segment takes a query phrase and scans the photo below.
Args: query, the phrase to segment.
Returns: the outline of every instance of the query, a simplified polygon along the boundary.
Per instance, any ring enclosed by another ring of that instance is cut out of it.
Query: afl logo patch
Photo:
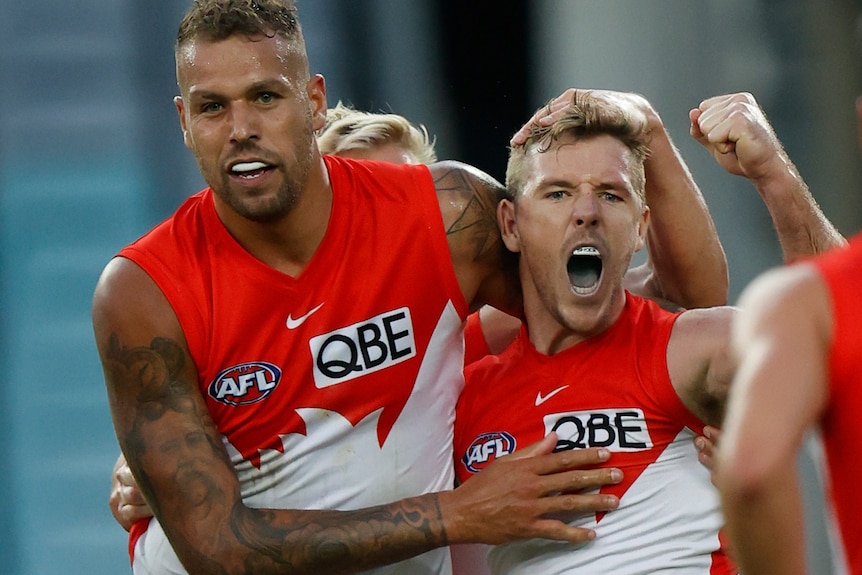
[[[488,432],[480,435],[475,438],[464,454],[461,460],[467,469],[474,473],[478,472],[485,467],[498,458],[511,453],[516,449],[516,443],[515,438],[510,434],[506,432]]]
[[[236,406],[255,403],[264,399],[274,390],[280,381],[281,371],[277,366],[267,362],[250,362],[230,367],[220,372],[211,383],[208,388],[208,394],[214,399],[224,404]]]

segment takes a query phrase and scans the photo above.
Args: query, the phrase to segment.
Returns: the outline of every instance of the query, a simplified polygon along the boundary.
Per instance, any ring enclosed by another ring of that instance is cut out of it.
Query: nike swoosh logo
[[[569,387],[568,385],[564,385],[552,391],[543,397],[541,392],[537,392],[537,394],[535,402],[535,406],[539,406],[560,392]]]
[[[286,327],[290,330],[296,329],[300,326],[313,314],[317,311],[323,306],[325,302],[323,302],[303,315],[295,319],[289,314],[286,321]]]

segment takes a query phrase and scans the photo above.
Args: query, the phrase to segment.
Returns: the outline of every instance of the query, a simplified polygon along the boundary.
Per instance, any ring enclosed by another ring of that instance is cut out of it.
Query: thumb
[[[727,154],[734,153],[736,149],[735,142],[731,141],[724,141],[722,142],[717,142],[714,144],[715,148],[719,153],[723,154]]]

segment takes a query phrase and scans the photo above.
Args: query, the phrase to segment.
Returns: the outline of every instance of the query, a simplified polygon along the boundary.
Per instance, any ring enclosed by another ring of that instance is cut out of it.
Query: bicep
[[[177,319],[167,300],[151,278],[137,265],[123,258],[115,258],[106,268],[96,287],[92,311],[94,333],[103,369],[115,427],[121,443],[141,423],[140,419],[146,412],[152,420],[167,406],[176,404],[179,395],[190,397],[196,389],[197,374]]]
[[[118,259],[110,263],[97,286],[93,308],[94,330],[103,368],[115,430],[122,450],[147,500],[166,532],[184,531],[198,519],[212,514],[238,494],[238,485],[227,455],[198,386],[196,369],[190,356],[178,322],[170,306],[153,281],[137,266],[127,260]],[[190,538],[188,532],[181,539]]]
[[[688,310],[680,316],[674,326],[667,352],[668,368],[675,391],[687,408],[705,424],[721,426],[733,373],[729,352],[730,326],[737,308],[724,306],[712,308]]]

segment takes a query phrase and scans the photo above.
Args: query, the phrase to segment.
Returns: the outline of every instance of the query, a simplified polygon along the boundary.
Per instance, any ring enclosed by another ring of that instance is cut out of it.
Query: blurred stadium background
[[[183,146],[174,111],[173,35],[188,0],[99,0],[23,2],[0,0],[0,357],[5,373],[0,411],[0,490],[0,572],[7,574],[105,575],[129,572],[125,532],[114,523],[106,506],[110,473],[117,451],[89,320],[90,295],[102,266],[119,248],[168,215],[183,198],[203,186],[191,156]],[[538,106],[570,85],[642,92],[657,107],[705,194],[729,258],[732,300],[756,273],[781,261],[768,213],[748,182],[724,173],[688,135],[688,111],[706,97],[734,91],[750,91],[758,98],[828,217],[847,235],[862,228],[862,170],[855,129],[854,98],[862,92],[860,0],[497,0],[299,0],[313,70],[327,76],[330,104],[340,100],[371,111],[394,111],[426,125],[437,138],[439,157],[466,160],[503,180],[508,138]],[[816,525],[809,535],[813,573],[831,572],[828,547],[823,534],[818,480],[809,457],[803,457],[809,510]]]

